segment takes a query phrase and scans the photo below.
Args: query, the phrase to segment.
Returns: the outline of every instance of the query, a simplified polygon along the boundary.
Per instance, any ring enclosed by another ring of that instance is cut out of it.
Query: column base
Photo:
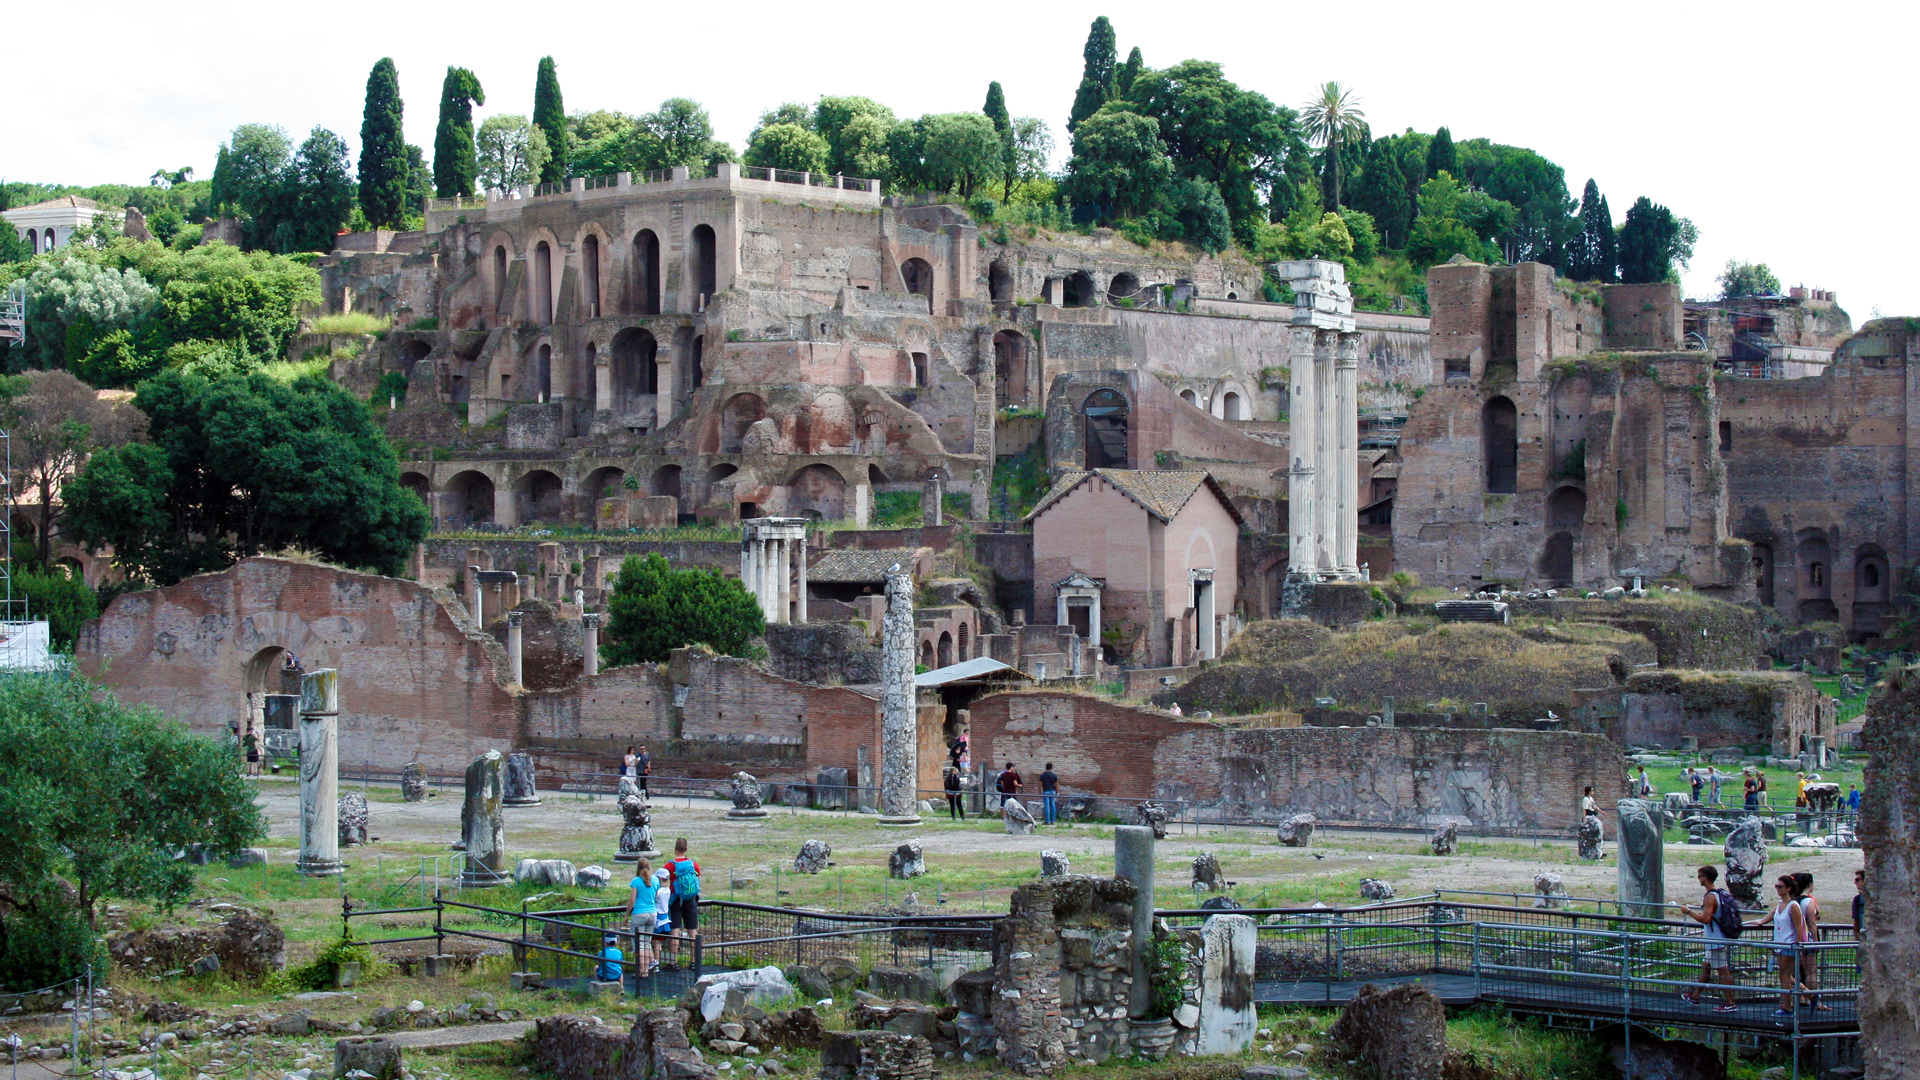
[[[502,806],[517,807],[536,806],[541,805],[541,800],[537,797],[532,797],[521,799],[503,799]]]
[[[757,819],[769,816],[769,812],[763,808],[733,808],[728,811],[726,816],[731,819]]]
[[[341,860],[308,860],[302,859],[296,862],[296,872],[302,876],[319,877],[338,876],[344,873],[345,865]]]
[[[493,870],[485,867],[477,867],[469,865],[460,875],[460,884],[465,888],[498,886],[512,883],[513,878],[511,873]]]
[[[632,863],[637,862],[642,859],[654,859],[659,857],[661,853],[656,850],[648,849],[636,852],[619,852],[614,857],[615,862]]]
[[[923,820],[918,814],[904,816],[880,816],[875,823],[884,827],[912,827],[921,825]]]

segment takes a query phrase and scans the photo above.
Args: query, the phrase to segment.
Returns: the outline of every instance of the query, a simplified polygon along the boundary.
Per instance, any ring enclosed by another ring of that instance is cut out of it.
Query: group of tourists
[[[963,730],[948,746],[950,763],[944,770],[943,785],[951,820],[964,820],[966,815],[963,801],[964,777],[972,767],[967,735]],[[1059,781],[1052,762],[1047,762],[1038,779],[1042,809],[1041,823],[1051,825],[1057,822],[1058,785]],[[1007,799],[1025,790],[1025,784],[1013,761],[1007,761],[1003,770],[995,776],[993,791],[998,798],[994,810],[1002,807]]]
[[[1774,1015],[1775,1024],[1783,1024],[1795,1014],[1795,993],[1807,995],[1803,1005],[1819,1012],[1831,1011],[1819,997],[1819,950],[1806,947],[1822,940],[1819,900],[1813,895],[1813,874],[1805,872],[1782,874],[1774,882],[1775,902],[1771,912],[1753,921],[1742,921],[1737,899],[1718,884],[1719,870],[1711,865],[1701,865],[1696,874],[1705,896],[1699,908],[1681,904],[1682,915],[1702,925],[1706,940],[1701,975],[1702,986],[1722,985],[1722,1001],[1713,1011],[1729,1014],[1738,1010],[1731,960],[1731,942],[1747,930],[1772,930],[1768,948],[1774,953],[1782,995]],[[1852,906],[1853,939],[1860,940],[1864,907],[1865,871],[1854,871],[1855,895]],[[1683,991],[1681,998],[1691,1005],[1701,1005],[1700,990]]]
[[[630,885],[629,928],[635,972],[640,979],[694,963],[695,940],[698,936],[701,875],[699,864],[689,855],[689,841],[683,837],[675,841],[673,859],[655,869],[647,859],[639,859]],[[620,934],[608,933],[604,938],[600,962],[595,973],[598,981],[615,982],[622,978],[622,964],[628,959],[620,946]]]

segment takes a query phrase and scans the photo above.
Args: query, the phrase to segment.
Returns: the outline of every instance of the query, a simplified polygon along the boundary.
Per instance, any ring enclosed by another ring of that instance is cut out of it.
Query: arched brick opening
[[[601,314],[601,260],[600,243],[597,234],[589,233],[581,241],[581,261],[584,306],[586,318],[598,318]]]
[[[542,343],[536,350],[533,360],[533,389],[539,402],[544,403],[551,399],[552,349],[550,344]]]
[[[622,414],[629,413],[642,404],[641,399],[658,394],[658,342],[649,331],[638,328],[628,328],[619,332],[612,341],[610,357],[611,409]]]
[[[1572,585],[1574,564],[1574,536],[1569,531],[1554,532],[1548,539],[1541,558],[1539,567],[1541,575],[1551,586]]]
[[[431,508],[430,495],[431,486],[428,477],[420,473],[412,471],[401,472],[400,479],[401,486],[412,492]]]
[[[943,631],[938,638],[937,651],[937,667],[947,667],[954,663],[954,643],[952,635],[948,632]]]
[[[720,453],[734,453],[739,451],[746,433],[753,423],[767,416],[766,404],[757,394],[741,393],[729,398],[722,408],[720,424]]]
[[[1229,391],[1223,395],[1221,417],[1226,420],[1235,421],[1247,419],[1244,413],[1242,398],[1237,392]]]
[[[1763,607],[1772,608],[1775,602],[1775,573],[1776,557],[1774,547],[1770,542],[1753,542],[1752,565],[1755,577],[1755,587],[1759,601]]]
[[[1015,330],[1003,330],[995,334],[993,341],[996,377],[996,402],[999,408],[1026,408],[1029,403],[1026,338]]]
[[[721,463],[713,466],[706,473],[705,482],[710,485],[720,482],[738,473],[738,467],[729,463]]]
[[[920,666],[929,670],[935,667],[934,647],[932,641],[922,640],[920,647]]]
[[[931,301],[933,294],[933,269],[926,260],[916,257],[907,260],[901,267],[902,282],[907,292],[925,297]]]
[[[533,469],[518,480],[514,489],[518,520],[523,523],[560,521],[564,516],[562,480],[551,471]]]
[[[457,474],[449,480],[445,490],[451,497],[450,520],[456,523],[471,524],[493,522],[494,516],[495,486],[491,478],[480,472],[469,470]]]
[[[648,492],[650,496],[668,496],[679,498],[682,493],[682,466],[669,464],[661,467],[655,471],[649,481]]]
[[[661,283],[660,278],[660,247],[657,235],[651,230],[642,230],[636,235],[633,246],[633,310],[642,315],[660,314]]]
[[[1083,404],[1085,439],[1085,467],[1089,469],[1104,468],[1129,468],[1128,402],[1124,396],[1111,388],[1101,388],[1090,395]]]
[[[1110,303],[1125,300],[1131,301],[1140,289],[1140,283],[1138,277],[1130,272],[1122,272],[1113,276],[1108,289],[1108,298]]]
[[[551,325],[553,320],[552,259],[551,246],[543,239],[535,246],[532,287],[532,319],[539,326]]]
[[[497,321],[505,318],[506,294],[508,271],[508,254],[504,245],[496,245],[493,254],[493,303]]]
[[[826,464],[814,464],[801,469],[789,481],[788,516],[810,517],[822,520],[843,520],[846,516],[846,483],[839,473]]]
[[[1549,529],[1562,529],[1577,532],[1583,528],[1587,511],[1587,497],[1584,491],[1574,486],[1564,486],[1551,493],[1547,509],[1547,525]]]
[[[1855,600],[1884,602],[1889,599],[1890,593],[1889,565],[1886,557],[1877,545],[1865,545],[1856,552],[1855,583]]]
[[[1014,301],[1013,288],[1013,278],[1005,259],[994,259],[989,268],[989,290],[990,300],[994,302],[1010,302]]]
[[[619,467],[608,466],[597,469],[589,475],[581,491],[594,503],[601,499],[617,497],[624,493],[625,471]]]
[[[1832,599],[1832,558],[1831,547],[1824,534],[1818,530],[1808,529],[1800,533],[1798,547],[1800,615],[1801,622],[1838,621],[1838,610]]]
[[[1098,305],[1098,289],[1090,273],[1083,271],[1078,271],[1064,279],[1064,307],[1090,307]]]
[[[1191,388],[1180,390],[1179,397],[1185,402],[1196,407],[1199,406],[1198,396],[1195,390]]]
[[[1482,415],[1482,450],[1485,473],[1485,490],[1489,493],[1515,493],[1517,489],[1517,411],[1512,400],[1499,395],[1486,403]]]
[[[711,225],[699,224],[693,230],[691,236],[690,272],[695,294],[694,311],[703,311],[717,289],[717,248],[716,235]]]

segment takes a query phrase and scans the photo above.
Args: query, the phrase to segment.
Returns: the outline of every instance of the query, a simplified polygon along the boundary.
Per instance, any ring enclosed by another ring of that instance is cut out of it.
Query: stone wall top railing
[[[878,206],[880,182],[872,179],[741,166],[731,163],[720,163],[714,166],[691,169],[684,167],[640,173],[623,172],[607,176],[571,178],[561,182],[525,186],[503,191],[490,191],[483,197],[428,200],[426,232],[437,232],[455,223],[458,217],[479,209],[487,214],[479,220],[516,216],[528,202],[543,200],[616,198],[643,188],[647,191],[710,190],[769,192],[791,187],[808,187],[812,196]]]

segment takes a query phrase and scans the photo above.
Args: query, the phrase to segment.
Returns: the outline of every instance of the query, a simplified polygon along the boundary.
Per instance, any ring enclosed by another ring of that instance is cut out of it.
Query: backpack
[[[675,899],[697,898],[700,892],[700,879],[696,864],[690,859],[677,859],[671,864],[673,868],[672,895]]]
[[[1735,939],[1740,936],[1744,928],[1740,918],[1737,902],[1728,890],[1716,889],[1714,893],[1718,901],[1713,922],[1715,927],[1724,938]]]

